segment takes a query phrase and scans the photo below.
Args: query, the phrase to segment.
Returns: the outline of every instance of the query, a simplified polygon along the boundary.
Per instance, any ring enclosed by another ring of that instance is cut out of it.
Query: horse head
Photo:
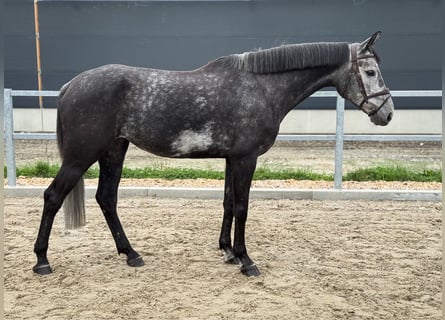
[[[373,46],[380,36],[382,32],[378,31],[363,42],[350,44],[350,62],[348,65],[348,74],[343,91],[341,95],[348,99],[369,116],[372,122],[377,125],[387,125],[393,117],[394,107],[389,89],[386,87],[379,68],[380,59],[374,49]]]

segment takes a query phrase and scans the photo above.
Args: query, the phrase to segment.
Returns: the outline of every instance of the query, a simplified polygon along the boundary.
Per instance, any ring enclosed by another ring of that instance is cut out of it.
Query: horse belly
[[[200,126],[196,130],[168,122],[165,123],[159,122],[154,122],[141,124],[132,128],[138,128],[138,130],[130,130],[124,137],[141,149],[154,154],[165,157],[178,158],[211,158],[226,157],[229,152],[232,139],[229,135],[216,128],[213,122],[209,121]]]

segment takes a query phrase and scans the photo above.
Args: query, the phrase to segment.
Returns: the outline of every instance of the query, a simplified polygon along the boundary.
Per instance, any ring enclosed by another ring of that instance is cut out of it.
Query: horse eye
[[[366,71],[365,71],[368,76],[372,77],[376,75],[375,71],[373,70],[368,70]]]

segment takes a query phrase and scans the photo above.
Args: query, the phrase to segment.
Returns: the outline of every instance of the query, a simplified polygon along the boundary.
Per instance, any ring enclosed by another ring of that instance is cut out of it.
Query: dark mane
[[[337,42],[321,42],[319,43],[312,43],[284,45],[268,49],[248,52],[241,54],[236,54],[225,57],[228,64],[234,67],[253,73],[272,73],[325,66],[332,66],[342,64],[349,60],[349,47],[347,43]]]

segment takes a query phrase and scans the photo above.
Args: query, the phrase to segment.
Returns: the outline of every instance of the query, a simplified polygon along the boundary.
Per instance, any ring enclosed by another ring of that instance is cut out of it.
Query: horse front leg
[[[252,156],[240,159],[232,159],[231,163],[233,198],[233,214],[235,219],[234,242],[233,250],[235,255],[241,262],[241,272],[247,276],[256,276],[260,275],[260,272],[253,261],[248,257],[245,241],[245,228],[247,219],[249,198],[251,184],[257,161],[257,157]]]
[[[231,238],[231,231],[233,220],[233,197],[232,180],[232,176],[230,160],[226,159],[225,181],[224,194],[224,200],[223,204],[224,212],[223,219],[219,241],[219,248],[224,251],[224,262],[230,264],[240,264],[240,260],[235,256],[232,245]]]

